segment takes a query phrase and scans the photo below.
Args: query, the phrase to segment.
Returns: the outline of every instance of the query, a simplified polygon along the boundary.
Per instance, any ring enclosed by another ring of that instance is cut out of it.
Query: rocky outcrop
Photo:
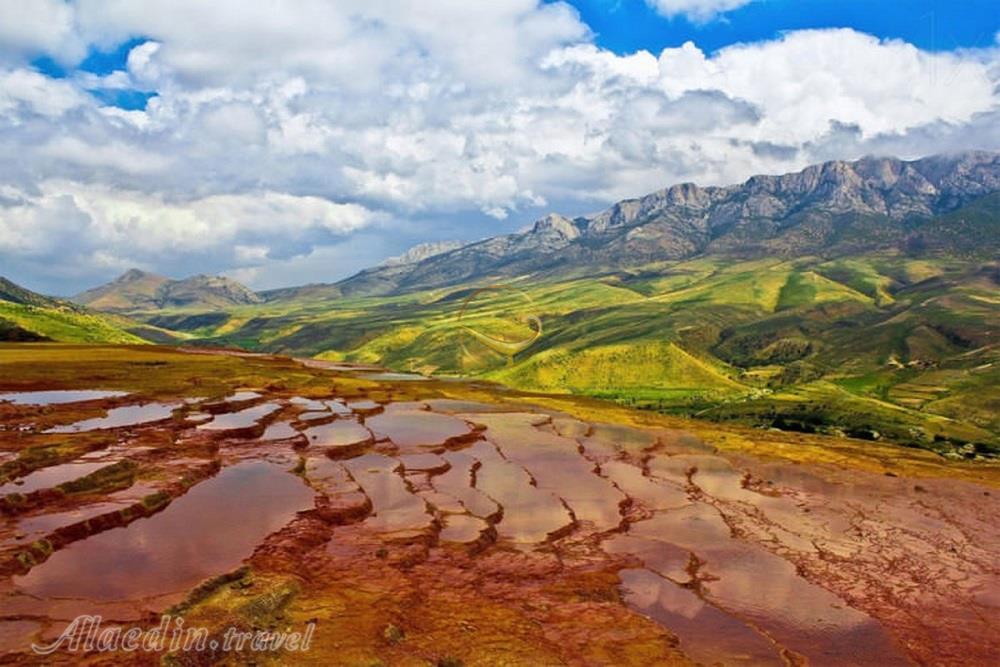
[[[380,266],[397,266],[414,264],[433,256],[441,254],[462,247],[466,243],[461,241],[443,241],[441,242],[431,242],[419,244],[410,248],[399,256],[389,258],[383,262]]]

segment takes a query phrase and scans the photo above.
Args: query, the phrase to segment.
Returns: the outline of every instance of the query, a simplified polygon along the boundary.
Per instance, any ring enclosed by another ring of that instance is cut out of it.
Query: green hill
[[[140,344],[148,342],[151,338],[153,328],[123,317],[98,313],[65,301],[44,296],[21,287],[0,277],[0,340],[16,342],[25,341],[44,341],[84,343]],[[176,340],[176,336],[162,330],[159,334],[161,340]],[[147,332],[148,336],[144,336],[141,332]]]

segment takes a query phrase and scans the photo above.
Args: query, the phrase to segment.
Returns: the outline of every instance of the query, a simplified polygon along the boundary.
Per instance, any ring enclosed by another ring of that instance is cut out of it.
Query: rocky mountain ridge
[[[381,295],[531,274],[562,278],[598,274],[656,262],[719,254],[738,258],[822,256],[835,257],[880,250],[909,253],[988,254],[996,250],[1000,212],[1000,153],[968,152],[909,161],[885,157],[866,157],[853,162],[831,161],[783,175],[757,175],[737,185],[704,187],[691,183],[676,184],[638,198],[623,200],[596,214],[571,218],[551,212],[524,231],[466,243],[455,241],[424,243],[337,283],[283,288],[257,293],[225,277],[197,276],[178,281],[133,269],[111,283],[77,295],[73,300],[100,310],[123,312],[183,307],[217,310],[234,306],[299,299],[322,300],[350,296]]]
[[[793,174],[755,176],[740,184],[722,187],[680,183],[636,199],[624,200],[595,215],[572,219],[556,214],[546,215],[525,232],[485,239],[402,266],[381,266],[366,270],[337,284],[343,294],[382,294],[491,278],[541,272],[567,274],[609,270],[656,261],[682,259],[705,253],[794,256],[808,254],[842,255],[885,247],[905,248],[925,233],[922,224],[1000,190],[1000,153],[969,152],[952,155],[940,155],[913,161],[868,157],[853,162],[835,161],[811,166]]]

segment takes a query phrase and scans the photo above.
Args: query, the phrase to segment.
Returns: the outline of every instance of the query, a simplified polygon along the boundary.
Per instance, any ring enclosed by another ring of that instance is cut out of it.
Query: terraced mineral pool
[[[626,601],[631,606],[666,627],[680,639],[680,649],[700,664],[713,665],[775,666],[782,667],[787,664],[782,658],[777,647],[748,625],[708,604],[692,591],[677,585],[648,570],[628,569],[619,572]]]
[[[16,481],[11,481],[0,486],[0,495],[15,493],[27,494],[37,490],[52,488],[60,484],[78,479],[108,465],[108,461],[100,461],[96,462],[73,462],[61,464],[37,470]]]
[[[480,490],[472,486],[473,480],[473,467],[479,464],[477,459],[464,451],[447,452],[442,456],[451,466],[447,471],[432,478],[431,484],[438,493],[446,495],[458,502],[464,510],[475,516],[483,518],[500,516],[500,507],[484,493]]]
[[[531,476],[534,486],[540,491],[546,491],[563,500],[572,511],[577,521],[586,522],[595,530],[602,531],[618,527],[622,521],[621,508],[627,497],[608,480],[595,474],[595,464],[580,454],[576,440],[563,437],[543,428],[546,424],[540,424],[538,415],[527,413],[511,413],[502,415],[479,415],[474,417],[474,421],[488,425],[484,436],[496,446],[507,460],[522,467]]]
[[[223,399],[228,402],[239,402],[257,399],[262,397],[262,394],[255,391],[243,390],[245,391],[239,391]]]
[[[205,431],[221,431],[246,429],[255,426],[258,422],[280,409],[280,405],[272,403],[266,403],[232,413],[218,415],[210,422],[200,425],[197,429]]]
[[[420,453],[399,457],[407,472],[414,471],[421,471],[425,472],[438,473],[446,471],[450,466],[447,460],[433,453]]]
[[[350,486],[356,486],[350,478],[341,462],[335,461],[323,456],[306,457],[304,468],[304,473],[307,479],[325,491],[336,492]]]
[[[625,426],[602,424],[594,424],[585,437],[577,437],[586,455],[594,461],[604,461],[616,458],[623,452],[629,452],[634,456],[639,457],[644,450],[655,445],[657,440],[652,434]]]
[[[381,410],[381,405],[373,400],[367,399],[362,399],[349,402],[345,406],[354,412],[362,414],[370,414]]]
[[[20,536],[14,540],[20,543],[27,543],[44,537],[53,531],[100,516],[126,508],[129,503],[121,502],[100,502],[65,511],[39,515],[20,520],[15,527],[15,534]]]
[[[132,426],[160,421],[170,418],[174,410],[181,406],[181,403],[147,403],[149,404],[125,406],[108,410],[107,416],[85,420],[68,425],[58,426],[46,431],[46,433],[70,433],[83,432]]]
[[[895,665],[909,664],[894,645],[880,625],[864,613],[854,609],[833,594],[799,576],[795,565],[758,546],[736,539],[717,509],[708,504],[698,502],[683,508],[656,513],[652,518],[632,524],[628,534],[640,539],[664,541],[693,553],[701,564],[698,572],[709,577],[702,585],[704,599],[765,632],[770,639],[787,649],[809,657],[811,665],[861,664],[858,659],[864,655],[863,664]]]
[[[301,422],[317,421],[334,418],[334,414],[328,411],[310,411],[299,414],[297,418]]]
[[[309,428],[303,431],[308,440],[309,448],[323,452],[330,456],[337,458],[344,458],[360,454],[367,445],[373,442],[373,436],[369,430],[357,422],[345,420],[338,420],[331,423]]]
[[[425,411],[429,409],[428,405],[422,401],[396,401],[383,406],[385,412],[398,411],[403,411],[407,412],[416,411]]]
[[[664,536],[665,540],[652,539],[633,536],[626,533],[618,533],[603,541],[601,547],[604,552],[610,554],[627,554],[639,558],[647,569],[677,584],[690,584],[695,571],[691,569],[697,565],[690,552],[666,541],[669,536]]]
[[[686,489],[678,483],[666,480],[657,479],[644,475],[641,468],[622,461],[609,461],[601,464],[601,474],[612,482],[629,497],[642,503],[646,509],[653,510],[674,509],[690,504]]]
[[[493,445],[485,442],[480,442],[467,450],[482,463],[476,472],[476,487],[503,508],[503,514],[496,527],[500,537],[521,544],[541,543],[573,526],[573,519],[561,499],[550,492],[538,489],[532,478],[524,468],[503,458]]]
[[[288,401],[293,405],[301,407],[304,411],[326,411],[326,406],[323,401],[301,397],[293,397]]]
[[[301,433],[286,422],[276,422],[267,427],[260,439],[260,440],[269,441],[283,440],[300,437]]]
[[[439,540],[446,543],[450,542],[466,544],[477,541],[485,530],[489,529],[489,524],[483,520],[472,516],[460,514],[452,514],[444,516],[442,529],[439,535]]]
[[[429,399],[424,401],[432,411],[451,414],[464,413],[475,413],[504,412],[513,410],[509,407],[501,404],[492,404],[466,400],[452,399]]]
[[[365,525],[380,533],[409,533],[422,531],[429,528],[432,518],[424,500],[412,492],[398,471],[402,465],[398,460],[378,454],[366,454],[343,463],[373,504],[373,514],[365,521]]]
[[[472,433],[472,427],[466,422],[456,417],[417,410],[412,411],[391,411],[366,419],[366,425],[379,436],[388,438],[399,447],[440,446],[452,439],[463,437]]]
[[[93,536],[56,552],[46,561],[15,580],[15,586],[26,594],[44,598],[64,597],[109,600],[139,599],[187,589],[210,577],[234,569],[268,535],[288,523],[297,512],[312,507],[313,492],[298,478],[279,465],[258,461],[251,461],[225,468],[214,477],[198,484],[158,514]]]
[[[336,400],[329,400],[322,403],[335,414],[341,416],[347,416],[352,414],[351,409],[343,402]]]
[[[127,392],[94,390],[55,390],[47,391],[0,393],[0,402],[8,402],[19,405],[56,405],[114,398],[126,396]]]

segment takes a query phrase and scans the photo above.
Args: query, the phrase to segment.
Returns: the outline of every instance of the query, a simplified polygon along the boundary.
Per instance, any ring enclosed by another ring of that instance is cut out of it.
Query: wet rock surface
[[[989,665],[1000,655],[1000,526],[996,470],[910,460],[900,451],[892,477],[873,467],[871,449],[839,449],[837,464],[750,454],[729,442],[736,436],[695,434],[679,423],[510,394],[492,398],[483,388],[385,374],[364,368],[241,355],[216,362],[232,375],[231,386],[207,389],[180,382],[175,390],[101,383],[120,392],[89,395],[71,375],[66,386],[31,386],[34,391],[80,390],[87,401],[1,405],[0,588],[0,655],[5,663],[40,664],[28,645],[54,637],[77,613],[98,614],[117,623],[153,624],[166,609],[181,610],[188,623],[214,628],[316,623],[314,645],[300,663],[422,665],[458,660],[467,665],[682,665]],[[66,655],[65,660],[143,664],[150,656]],[[205,363],[212,356],[174,353],[163,364]],[[262,658],[206,655],[188,657],[201,664]],[[824,447],[819,437],[795,451]]]

